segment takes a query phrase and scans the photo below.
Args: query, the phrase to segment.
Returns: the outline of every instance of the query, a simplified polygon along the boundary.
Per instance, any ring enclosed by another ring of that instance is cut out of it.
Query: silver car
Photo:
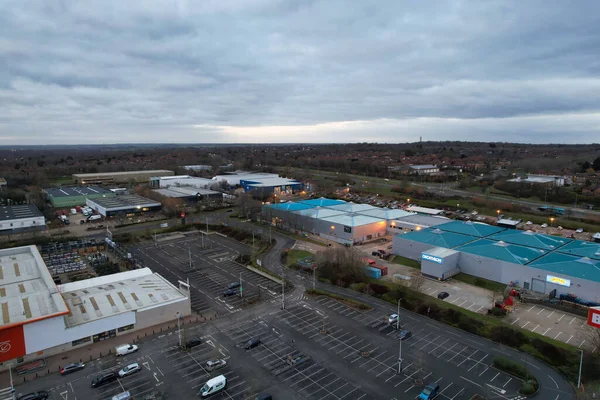
[[[135,373],[141,371],[141,366],[137,363],[133,363],[128,365],[119,371],[118,374],[121,378]]]
[[[222,368],[223,367],[227,364],[225,360],[223,359],[216,359],[218,360],[213,360],[207,361],[206,365],[206,369],[209,371],[211,371]]]

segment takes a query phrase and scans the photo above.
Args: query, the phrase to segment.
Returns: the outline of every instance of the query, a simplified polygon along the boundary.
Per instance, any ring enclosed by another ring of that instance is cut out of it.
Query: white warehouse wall
[[[141,329],[167,322],[172,321],[177,319],[177,313],[179,313],[183,316],[191,315],[191,304],[188,297],[184,299],[178,300],[168,304],[163,304],[137,311],[136,320],[136,325],[134,329]]]

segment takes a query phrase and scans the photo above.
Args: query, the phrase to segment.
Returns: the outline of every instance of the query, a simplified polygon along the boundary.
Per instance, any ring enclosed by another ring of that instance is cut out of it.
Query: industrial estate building
[[[421,270],[424,275],[442,280],[447,279],[460,272],[502,283],[516,282],[524,288],[543,293],[573,294],[589,301],[600,302],[600,244],[541,234],[530,231],[508,229],[477,222],[455,220],[414,232],[396,235],[393,239],[393,253],[415,260],[421,260]]]
[[[112,197],[116,196],[116,193],[98,186],[78,186],[74,187],[66,187],[45,189],[46,195],[48,200],[54,208],[70,207],[80,205],[85,205],[87,199],[90,199],[106,197]]]
[[[245,178],[240,180],[240,184],[243,188],[245,192],[249,192],[258,197],[268,197],[272,196],[289,195],[303,190],[304,184],[296,180],[277,177],[275,178],[253,178],[249,179]]]
[[[187,175],[179,175],[175,176],[163,176],[151,177],[149,181],[150,187],[155,188],[168,188],[173,186],[180,187],[178,186],[187,187],[201,188],[204,189],[209,188],[213,185],[217,184],[216,180],[196,177],[191,176]]]
[[[280,178],[278,174],[268,173],[253,172],[243,171],[236,171],[234,172],[217,175],[212,179],[218,182],[224,181],[226,183],[231,186],[237,186],[241,185],[241,180],[245,180],[249,181],[273,178]]]
[[[74,174],[72,175],[77,184],[114,184],[136,182],[134,183],[147,182],[151,177],[160,176],[173,176],[175,172],[168,170],[148,170],[144,171],[129,171],[115,172]]]
[[[0,326],[0,342],[2,346],[0,357],[1,368],[16,367],[49,356],[94,343],[129,332],[170,321],[191,314],[189,288],[183,283],[179,289],[146,268],[60,285],[55,285],[35,245],[0,250],[0,286],[2,322]]]
[[[410,165],[409,167],[409,171],[411,174],[424,175],[428,175],[438,173],[440,172],[440,168],[434,165]]]
[[[91,199],[86,199],[86,205],[87,205],[105,218],[121,214],[129,216],[135,214],[151,211],[157,211],[161,209],[161,203],[159,202],[136,195],[118,195],[120,196]]]
[[[508,182],[523,183],[538,184],[545,185],[551,187],[560,187],[565,185],[565,176],[537,175],[530,174],[525,178],[517,178],[508,180]]]
[[[434,222],[438,224],[449,220],[441,217],[422,216],[402,210],[375,207],[367,204],[358,204],[341,200],[320,198],[293,202],[279,203],[264,206],[262,210],[263,217],[270,222],[282,228],[303,233],[308,232],[345,245],[351,245],[401,231],[411,231],[424,229]],[[422,220],[421,225],[418,220]]]
[[[0,207],[0,234],[9,234],[45,230],[46,228],[46,222],[44,216],[35,205],[29,204],[24,205],[16,205]]]
[[[156,193],[166,197],[180,199],[188,203],[195,203],[199,201],[206,201],[221,202],[223,199],[223,193],[207,189],[203,189],[192,187],[171,187],[163,189],[158,189],[152,190]]]

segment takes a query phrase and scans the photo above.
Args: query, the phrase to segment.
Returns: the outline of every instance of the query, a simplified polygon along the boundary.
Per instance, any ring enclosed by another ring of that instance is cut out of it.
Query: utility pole
[[[583,350],[579,350],[580,352],[580,363],[578,377],[578,383],[577,387],[580,388],[581,384],[581,376],[582,366],[583,354]]]
[[[285,310],[285,269],[282,265],[282,303],[282,307],[281,305],[282,310]]]
[[[316,288],[316,266],[313,266],[313,290],[317,289]]]
[[[178,321],[178,332],[179,346],[181,349],[182,345],[182,341],[181,326],[181,315],[178,311],[177,315]]]
[[[243,298],[243,289],[242,276],[242,272],[240,272],[240,298]]]
[[[189,258],[189,268],[192,269],[193,267],[192,259],[191,254],[191,248],[188,248]]]
[[[399,375],[402,371],[402,338],[399,338],[399,345],[398,366],[398,373]],[[400,302],[403,298],[399,298],[397,304],[397,319],[396,326],[397,332],[399,329],[399,325],[400,317],[399,312]]]

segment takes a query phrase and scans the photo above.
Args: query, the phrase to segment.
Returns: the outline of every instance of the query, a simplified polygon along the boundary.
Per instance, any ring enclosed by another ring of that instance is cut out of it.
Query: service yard
[[[240,254],[248,254],[252,251],[249,247],[215,233],[208,235],[192,233],[177,239],[159,241],[156,246],[152,241],[139,246],[128,247],[128,251],[145,266],[160,274],[177,286],[179,281],[190,281],[192,310],[201,315],[222,314],[238,312],[247,304],[273,299],[279,295],[281,288],[279,284],[242,266],[233,260]],[[229,285],[236,282],[241,284],[225,297],[224,292],[228,290]]]

